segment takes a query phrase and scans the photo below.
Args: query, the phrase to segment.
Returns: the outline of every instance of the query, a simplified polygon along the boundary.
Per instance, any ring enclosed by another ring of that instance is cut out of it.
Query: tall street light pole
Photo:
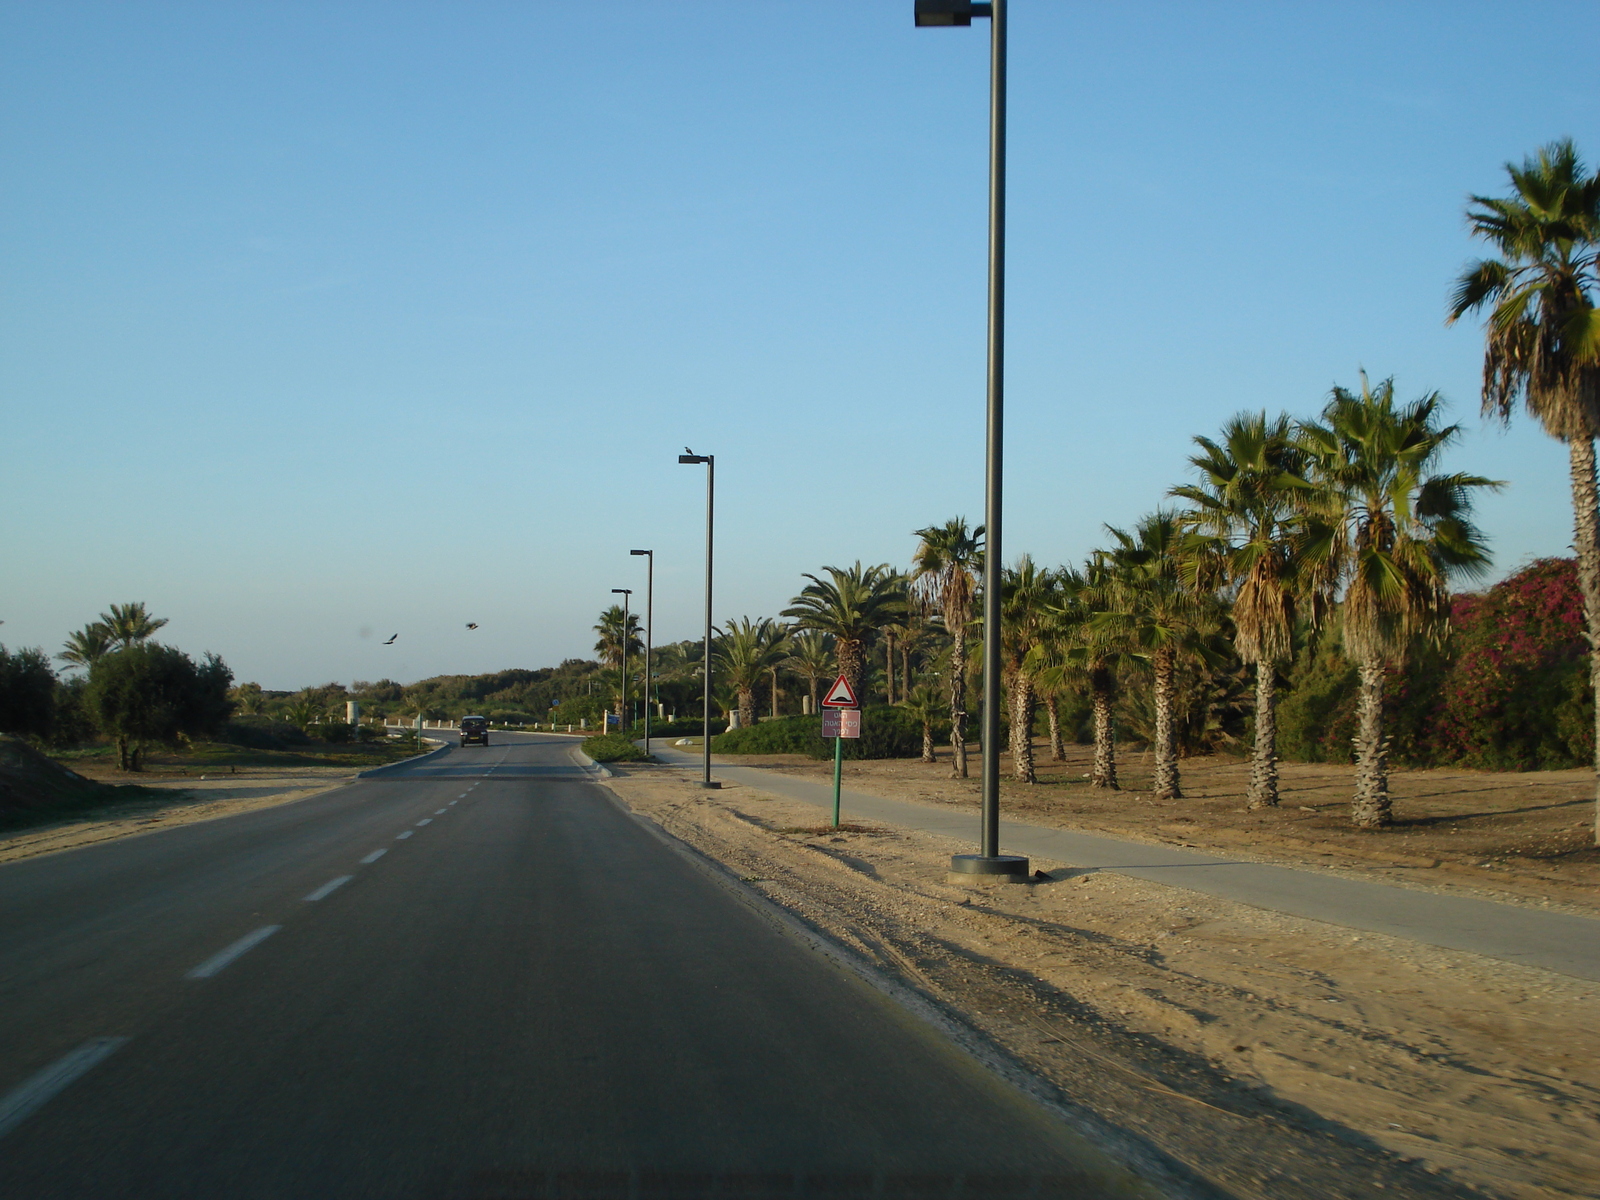
[[[679,464],[703,464],[707,466],[705,616],[703,682],[704,687],[703,764],[702,788],[719,789],[721,784],[711,779],[711,720],[712,698],[713,567],[714,497],[714,455],[696,455],[686,447],[686,452],[678,457]]]
[[[648,759],[651,752],[651,726],[653,695],[652,686],[653,598],[653,550],[630,550],[630,556],[645,556],[647,560],[647,604],[645,641],[644,699],[645,703],[644,736],[644,751]]]
[[[623,734],[627,715],[629,715],[627,680],[627,668],[628,646],[630,640],[629,629],[629,602],[633,589],[619,588],[612,588],[613,594],[624,594],[621,648],[621,696],[619,708],[619,735]]]
[[[1025,857],[999,854],[999,754],[1002,698],[1001,647],[1002,522],[1005,244],[1007,0],[914,0],[915,24],[920,27],[969,26],[975,17],[991,19],[991,65],[988,303],[988,348],[983,629],[982,804],[980,855],[954,855],[951,864],[952,873],[1027,877],[1029,864]]]

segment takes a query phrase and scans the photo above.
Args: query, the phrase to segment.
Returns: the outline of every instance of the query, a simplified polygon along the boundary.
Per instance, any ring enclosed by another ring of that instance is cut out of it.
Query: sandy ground
[[[1500,773],[1452,769],[1396,770],[1390,778],[1397,824],[1383,831],[1357,831],[1348,821],[1353,769],[1346,765],[1281,764],[1282,806],[1275,810],[1245,811],[1249,763],[1223,756],[1183,760],[1183,800],[1157,801],[1149,790],[1151,770],[1147,755],[1119,754],[1120,792],[1089,788],[1090,746],[1068,746],[1066,762],[1050,763],[1048,744],[1035,745],[1040,783],[1032,786],[1002,780],[1005,816],[1034,823],[1086,830],[1382,879],[1400,885],[1464,892],[1520,903],[1591,913],[1600,912],[1600,851],[1592,845],[1596,786],[1589,770]],[[889,798],[941,805],[979,806],[978,756],[970,761],[974,779],[952,780],[945,747],[939,762],[880,760],[846,763],[844,785]],[[721,758],[731,765],[768,767],[817,779],[831,778],[832,764],[795,755],[743,756]]]
[[[151,797],[82,810],[61,821],[0,834],[0,862],[75,848],[93,843],[236,814],[300,799],[353,782],[356,773],[349,767],[300,767],[292,768],[238,768],[235,773],[194,773],[166,776],[155,773],[136,777],[140,785],[171,791],[170,799]]]
[[[738,786],[704,793],[688,771],[630,765],[608,784],[627,804],[724,866],[760,893],[943,1007],[1061,1093],[1062,1099],[1140,1138],[1224,1194],[1249,1198],[1494,1195],[1519,1198],[1594,1196],[1600,1165],[1600,986],[1507,963],[1285,916],[1151,882],[1038,861],[1049,881],[973,888],[947,883],[947,856],[971,848],[913,830],[820,830],[818,809]]]

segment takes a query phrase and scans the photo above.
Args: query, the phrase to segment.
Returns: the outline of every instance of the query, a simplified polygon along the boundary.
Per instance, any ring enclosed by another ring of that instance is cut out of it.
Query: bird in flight
[[[474,630],[479,627],[477,623],[470,622],[465,625],[468,630]]]
[[[393,644],[396,640],[399,634],[395,634],[381,644],[388,645]]]

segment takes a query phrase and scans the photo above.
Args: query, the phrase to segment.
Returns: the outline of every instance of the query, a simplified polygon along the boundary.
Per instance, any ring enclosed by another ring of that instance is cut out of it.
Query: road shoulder
[[[943,866],[957,845],[940,835],[899,828],[820,829],[815,807],[738,785],[707,793],[681,770],[627,767],[606,785],[634,810],[726,867],[757,892],[975,1028],[1026,1068],[1096,1114],[1146,1139],[1220,1187],[1239,1195],[1367,1196],[1379,1185],[1406,1195],[1460,1195],[1473,1186],[1519,1197],[1578,1196],[1600,1171],[1600,987],[1547,972],[1282,915],[1141,879],[1043,862],[1049,882],[972,891],[947,884]]]

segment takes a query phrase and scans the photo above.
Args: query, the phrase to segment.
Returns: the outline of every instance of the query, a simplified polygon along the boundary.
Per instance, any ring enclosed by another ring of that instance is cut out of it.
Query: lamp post
[[[720,783],[711,780],[711,743],[713,595],[714,455],[696,455],[686,447],[686,452],[678,457],[679,463],[685,465],[704,464],[707,468],[705,616],[703,684],[704,689],[703,728],[703,788],[720,788]]]
[[[653,593],[653,550],[630,550],[630,556],[643,556],[647,558],[647,606],[645,636],[644,706],[644,751],[648,759],[650,754],[652,690]]]
[[[952,873],[1028,877],[1028,859],[999,853],[999,757],[1001,697],[1001,633],[1004,315],[1007,0],[914,0],[915,24],[920,27],[969,26],[975,17],[991,19],[991,66],[989,218],[987,430],[986,435],[984,603],[981,852],[977,855],[954,855],[951,864]]]
[[[621,588],[612,588],[612,594],[624,594],[621,648],[621,697],[619,707],[619,735],[623,735],[625,718],[629,713],[627,683],[627,665],[628,645],[630,640],[629,631],[629,601],[633,589]]]

